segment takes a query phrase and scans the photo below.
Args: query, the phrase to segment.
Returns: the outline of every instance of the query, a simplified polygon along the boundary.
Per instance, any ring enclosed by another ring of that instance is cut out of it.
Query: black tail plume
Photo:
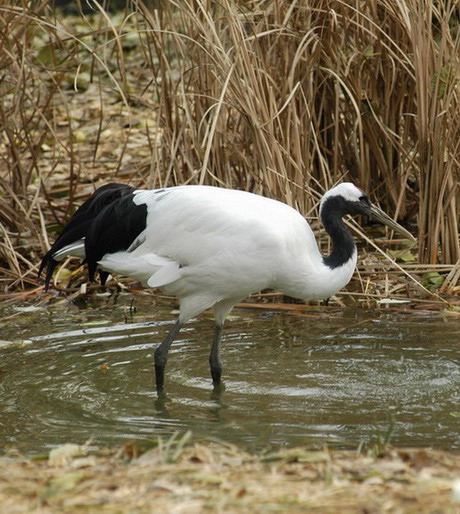
[[[50,250],[46,253],[41,262],[38,274],[39,278],[44,269],[47,268],[45,280],[45,291],[47,291],[54,271],[58,263],[54,258],[55,253],[69,245],[77,241],[86,237],[93,222],[100,212],[115,201],[133,192],[135,188],[124,184],[114,183],[110,183],[99,188],[79,207],[56,240]],[[106,275],[105,274],[102,278],[105,283]]]

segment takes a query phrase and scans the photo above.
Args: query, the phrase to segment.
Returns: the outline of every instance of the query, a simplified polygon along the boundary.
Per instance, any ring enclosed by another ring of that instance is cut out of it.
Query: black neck
[[[323,224],[332,241],[332,250],[329,256],[323,258],[324,264],[333,269],[341,266],[350,260],[355,250],[355,243],[353,238],[343,222],[342,217],[344,214],[333,198],[329,198],[322,207],[321,216]]]

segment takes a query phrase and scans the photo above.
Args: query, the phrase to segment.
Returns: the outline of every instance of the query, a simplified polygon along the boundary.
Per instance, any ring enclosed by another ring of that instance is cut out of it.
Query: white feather
[[[147,281],[147,285],[151,287],[162,287],[166,285],[170,284],[180,279],[181,277],[180,269],[179,264],[175,262],[171,262],[170,264],[161,268],[152,275]]]
[[[165,367],[169,348],[184,322],[208,308],[213,308],[216,324],[210,358],[211,372],[215,388],[221,384],[220,344],[222,333],[222,324],[234,305],[252,293],[270,288],[304,300],[329,298],[348,283],[356,266],[357,252],[351,236],[340,219],[346,214],[371,214],[384,223],[406,235],[410,234],[370,203],[361,190],[349,183],[342,183],[326,193],[320,206],[321,216],[332,242],[332,252],[325,258],[321,255],[311,228],[301,214],[286,204],[247,192],[203,186],[184,186],[158,190],[133,191],[130,187],[117,184],[108,185],[88,200],[87,208],[103,207],[105,201],[119,202],[110,210],[95,213],[95,224],[90,227],[87,245],[93,255],[101,255],[103,241],[111,249],[130,245],[126,250],[104,254],[97,264],[102,270],[136,279],[151,287],[160,287],[180,300],[180,318],[155,352],[156,385],[159,392],[163,391]],[[71,254],[84,257],[84,241],[80,240],[52,254],[57,261]],[[54,267],[47,254],[41,264],[49,263],[47,281]],[[90,271],[94,271],[95,257],[88,256]],[[341,196],[340,200],[324,203],[333,196]]]
[[[79,258],[84,259],[85,255],[85,251],[84,238],[74,242],[55,252],[53,255],[54,260],[59,262],[68,256],[74,256]]]
[[[238,302],[253,293],[266,288],[274,288],[294,297],[304,299],[325,299],[341,289],[350,279],[356,264],[356,252],[351,260],[340,268],[332,270],[324,264],[312,231],[305,219],[295,210],[283,203],[247,192],[202,186],[183,186],[157,191],[138,191],[135,195],[135,204],[146,204],[148,209],[146,229],[138,236],[136,244],[131,245],[132,250],[105,255],[99,263],[100,267],[112,273],[130,276],[152,287],[163,287],[168,294],[177,295],[181,300],[180,320],[184,322],[202,311],[219,303]]]
[[[357,187],[352,183],[348,182],[343,182],[334,187],[326,192],[323,196],[321,200],[320,207],[320,213],[326,200],[331,197],[336,196],[342,196],[346,201],[357,202],[364,194],[362,190]]]

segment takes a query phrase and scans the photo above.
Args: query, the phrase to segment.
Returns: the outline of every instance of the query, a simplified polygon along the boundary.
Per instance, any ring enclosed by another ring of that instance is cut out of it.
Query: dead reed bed
[[[50,1],[22,2],[3,2],[0,7],[0,279],[3,293],[37,287],[36,266],[55,234],[80,202],[105,181],[120,181],[154,188],[186,183],[206,183],[249,190],[285,201],[305,214],[319,231],[321,247],[327,252],[327,239],[317,223],[318,198],[329,187],[342,180],[353,180],[419,237],[416,249],[373,229],[365,231],[379,237],[378,248],[369,243],[350,291],[369,298],[395,295],[412,296],[419,288],[458,295],[460,272],[459,218],[460,132],[460,10],[456,1],[380,0],[373,2],[258,0],[247,1],[165,0],[155,3],[132,0],[123,12],[111,12],[94,0],[89,3],[93,10],[70,15],[56,9]],[[351,224],[357,235],[364,236],[355,223]]]

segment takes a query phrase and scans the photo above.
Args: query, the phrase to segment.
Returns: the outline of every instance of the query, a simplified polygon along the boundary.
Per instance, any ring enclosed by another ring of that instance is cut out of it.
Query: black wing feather
[[[88,230],[85,241],[85,248],[86,260],[90,280],[94,279],[98,261],[106,254],[128,249],[131,244],[136,238],[145,228],[146,224],[147,208],[145,204],[135,205],[131,195],[119,199],[104,207],[92,223]]]
[[[98,260],[106,253],[126,249],[140,232],[145,228],[146,212],[146,206],[136,206],[133,201],[133,193],[136,189],[125,184],[111,183],[99,188],[79,207],[53,245],[43,258],[40,266],[38,275],[40,276],[46,266],[45,290],[47,290],[54,270],[58,262],[53,258],[54,254],[68,245],[84,238],[86,255],[91,280],[93,280]],[[101,272],[101,282],[105,283],[108,275],[106,272]],[[104,241],[107,246],[104,250]],[[132,233],[126,232],[134,229]]]

